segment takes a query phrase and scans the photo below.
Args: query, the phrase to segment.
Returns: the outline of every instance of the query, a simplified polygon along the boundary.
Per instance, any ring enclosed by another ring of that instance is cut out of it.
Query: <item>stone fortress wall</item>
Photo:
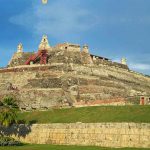
[[[129,147],[146,148],[150,148],[150,124],[142,123],[74,123],[66,124],[62,123],[58,124],[54,123],[55,124],[35,124],[31,126],[27,126],[23,125],[13,126],[5,131],[5,134],[10,135],[19,140],[26,143],[45,144],[67,145],[76,145],[91,146],[112,147]],[[17,128],[18,133],[14,132]],[[17,134],[12,134],[15,133]]]
[[[114,62],[106,58],[101,57],[93,55],[89,54],[91,53],[84,52],[84,49],[80,50],[82,49],[79,47],[73,47],[73,45],[68,45],[67,49],[64,48],[66,47],[53,47],[50,52],[49,50],[48,56],[49,54],[48,60],[48,64],[55,63],[68,63],[83,64],[91,64],[98,65],[100,64],[116,67],[118,68],[129,69],[127,65],[120,63]],[[20,53],[15,53],[10,62],[8,66],[9,67],[13,67],[17,66],[24,65],[26,60],[29,59],[27,58],[35,53],[31,52],[18,52]],[[39,63],[37,60],[37,64]]]
[[[146,95],[150,95],[150,78],[144,76],[131,71],[125,63],[120,64],[112,62],[108,59],[103,57],[91,55],[89,52],[88,46],[85,44],[80,52],[80,46],[67,43],[63,44],[56,45],[55,47],[49,47],[48,40],[45,36],[39,46],[39,50],[43,49],[43,48],[48,50],[47,64],[41,65],[39,64],[40,60],[38,59],[31,65],[23,65],[28,58],[31,53],[24,53],[23,50],[22,44],[19,44],[17,53],[15,53],[9,64],[7,68],[0,69],[0,97],[7,95],[12,95],[16,98],[21,109],[29,110],[36,109],[47,109],[53,107],[60,107],[77,106],[75,107],[83,106],[98,105],[105,104],[122,105],[126,104],[126,97],[133,96]]]
[[[97,65],[101,64],[111,66],[118,67],[126,69],[129,69],[127,65],[126,66],[126,61],[125,63],[121,62],[122,63],[113,62],[109,59],[107,58],[94,55],[90,54],[89,51],[89,47],[86,45],[84,45],[81,49],[81,46],[77,44],[68,43],[58,44],[56,46],[52,47],[50,46],[48,41],[47,36],[43,36],[43,37],[38,49],[39,50],[47,49],[48,53],[48,58],[47,62],[48,64],[55,63],[72,63],[84,65],[85,64],[90,64]],[[8,67],[13,67],[17,66],[24,65],[29,56],[33,55],[35,53],[33,52],[23,52],[23,45],[20,43],[18,46],[17,51],[13,56],[8,65]],[[39,64],[39,63],[38,59],[35,64]]]
[[[80,45],[74,45],[67,43],[58,45],[54,47],[49,47],[47,39],[46,42],[40,44],[39,49],[48,48],[48,55],[47,64],[43,65],[39,65],[39,59],[37,59],[35,63],[31,65],[24,65],[26,60],[34,53],[24,53],[21,44],[18,46],[18,50],[12,58],[7,68],[0,69],[0,98],[10,95],[15,97],[21,110],[43,110],[55,107],[57,108],[74,106],[77,107],[101,105],[123,105],[128,104],[127,97],[134,97],[144,95],[150,95],[150,78],[138,73],[131,71],[125,63],[115,63],[108,59],[90,54],[87,45],[83,45],[82,51]],[[150,148],[150,124],[142,123],[79,123],[63,124],[43,124],[23,125],[16,125],[4,130],[5,134],[13,137],[26,143],[68,145],[76,145],[110,147],[127,147]]]
[[[125,104],[124,98],[130,96],[135,96],[143,94],[149,94],[150,84],[150,78],[148,78],[139,74],[135,74],[127,70],[123,69],[109,68],[111,67],[100,65],[96,67],[86,65],[82,66],[73,64],[72,66],[61,63],[57,63],[59,64],[55,64],[40,66],[42,65],[28,66],[22,66],[4,69],[0,71],[0,87],[1,91],[0,96],[7,95],[11,94],[15,96],[19,104],[21,109],[31,110],[32,109],[47,109],[51,107],[62,107],[69,106],[99,105],[104,101],[113,104],[113,99],[116,104]],[[13,84],[10,87],[9,83]]]

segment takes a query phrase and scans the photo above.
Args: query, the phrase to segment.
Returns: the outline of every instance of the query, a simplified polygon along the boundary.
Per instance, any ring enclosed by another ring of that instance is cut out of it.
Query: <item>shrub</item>
[[[14,139],[10,137],[6,137],[2,136],[0,138],[0,146],[18,146],[22,145],[21,142],[17,141]]]
[[[7,96],[3,98],[2,103],[4,106],[8,106],[13,109],[18,109],[18,104],[17,106],[16,102],[14,98],[10,96]]]

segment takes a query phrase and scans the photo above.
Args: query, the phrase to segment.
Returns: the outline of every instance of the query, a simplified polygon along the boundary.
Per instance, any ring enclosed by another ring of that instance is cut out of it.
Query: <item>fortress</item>
[[[87,44],[82,47],[80,45],[68,43],[59,44],[53,47],[49,45],[47,36],[43,36],[42,40],[40,44],[36,53],[30,52],[23,52],[23,45],[19,43],[17,51],[13,56],[8,65],[7,68],[0,69],[0,97],[7,95],[15,96],[19,105],[21,109],[25,110],[40,109],[47,109],[52,107],[56,107],[56,108],[73,106],[78,107],[84,106],[103,105],[123,105],[128,103],[132,103],[136,97],[142,97],[143,101],[142,103],[149,104],[150,86],[150,78],[143,75],[130,70],[126,63],[126,59],[122,59],[121,63],[113,62],[107,58],[90,54]]]

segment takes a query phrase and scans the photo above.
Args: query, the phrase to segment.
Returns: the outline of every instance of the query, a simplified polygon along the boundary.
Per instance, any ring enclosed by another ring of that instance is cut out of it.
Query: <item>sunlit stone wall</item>
[[[22,141],[27,143],[44,144],[76,145],[86,145],[108,147],[139,147],[150,148],[150,124],[142,123],[73,123],[69,124],[35,124],[31,126],[26,127],[22,125],[23,126],[19,126],[17,131],[19,131],[15,136],[12,131],[18,127],[12,127],[5,133],[11,133],[12,136]]]

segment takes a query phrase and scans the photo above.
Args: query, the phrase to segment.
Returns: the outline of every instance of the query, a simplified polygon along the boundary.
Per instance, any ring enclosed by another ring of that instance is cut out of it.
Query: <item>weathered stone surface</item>
[[[29,110],[34,109],[46,109],[52,107],[79,106],[81,103],[81,106],[94,105],[109,104],[115,105],[126,104],[127,98],[128,97],[132,96],[133,98],[142,95],[150,96],[150,78],[138,73],[129,70],[128,66],[124,64],[113,62],[107,58],[97,56],[90,54],[87,45],[84,46],[82,52],[80,45],[76,44],[67,43],[59,44],[54,47],[49,46],[47,36],[44,36],[39,47],[39,51],[42,51],[43,49],[47,50],[47,55],[46,65],[39,65],[41,57],[37,57],[34,62],[32,59],[32,65],[24,65],[30,56],[34,54],[36,57],[35,53],[26,53],[22,51],[22,50],[14,54],[8,66],[8,68],[0,69],[0,97],[11,94],[17,98],[20,108]]]
[[[0,96],[12,94],[17,98],[20,108],[29,110],[33,108],[34,109],[46,109],[52,107],[74,106],[82,104],[82,106],[98,104],[101,106],[102,102],[107,105],[109,100],[111,104],[115,105],[125,104],[126,97],[142,95],[143,94],[150,95],[150,78],[144,76],[140,74],[135,73],[128,70],[114,67],[110,67],[102,65],[98,66],[84,65],[76,64],[72,64],[71,69],[68,64],[64,63],[52,63],[48,65],[38,65],[24,66],[20,66],[13,68],[9,68],[0,70]],[[118,98],[122,99],[119,103]],[[106,103],[103,101],[106,100]]]
[[[33,124],[32,126],[22,125],[15,126],[15,125],[8,129],[5,129],[4,132],[6,135],[10,135],[23,142],[29,143],[40,144],[47,144],[68,145],[89,145],[107,147],[129,147],[146,148],[150,148],[150,124],[142,123],[72,123],[70,124]]]
[[[35,53],[29,52],[28,53],[20,52],[18,54],[18,52],[14,54],[8,65],[10,67],[19,66],[20,65],[24,65],[24,64],[29,57],[30,56],[34,54]]]

